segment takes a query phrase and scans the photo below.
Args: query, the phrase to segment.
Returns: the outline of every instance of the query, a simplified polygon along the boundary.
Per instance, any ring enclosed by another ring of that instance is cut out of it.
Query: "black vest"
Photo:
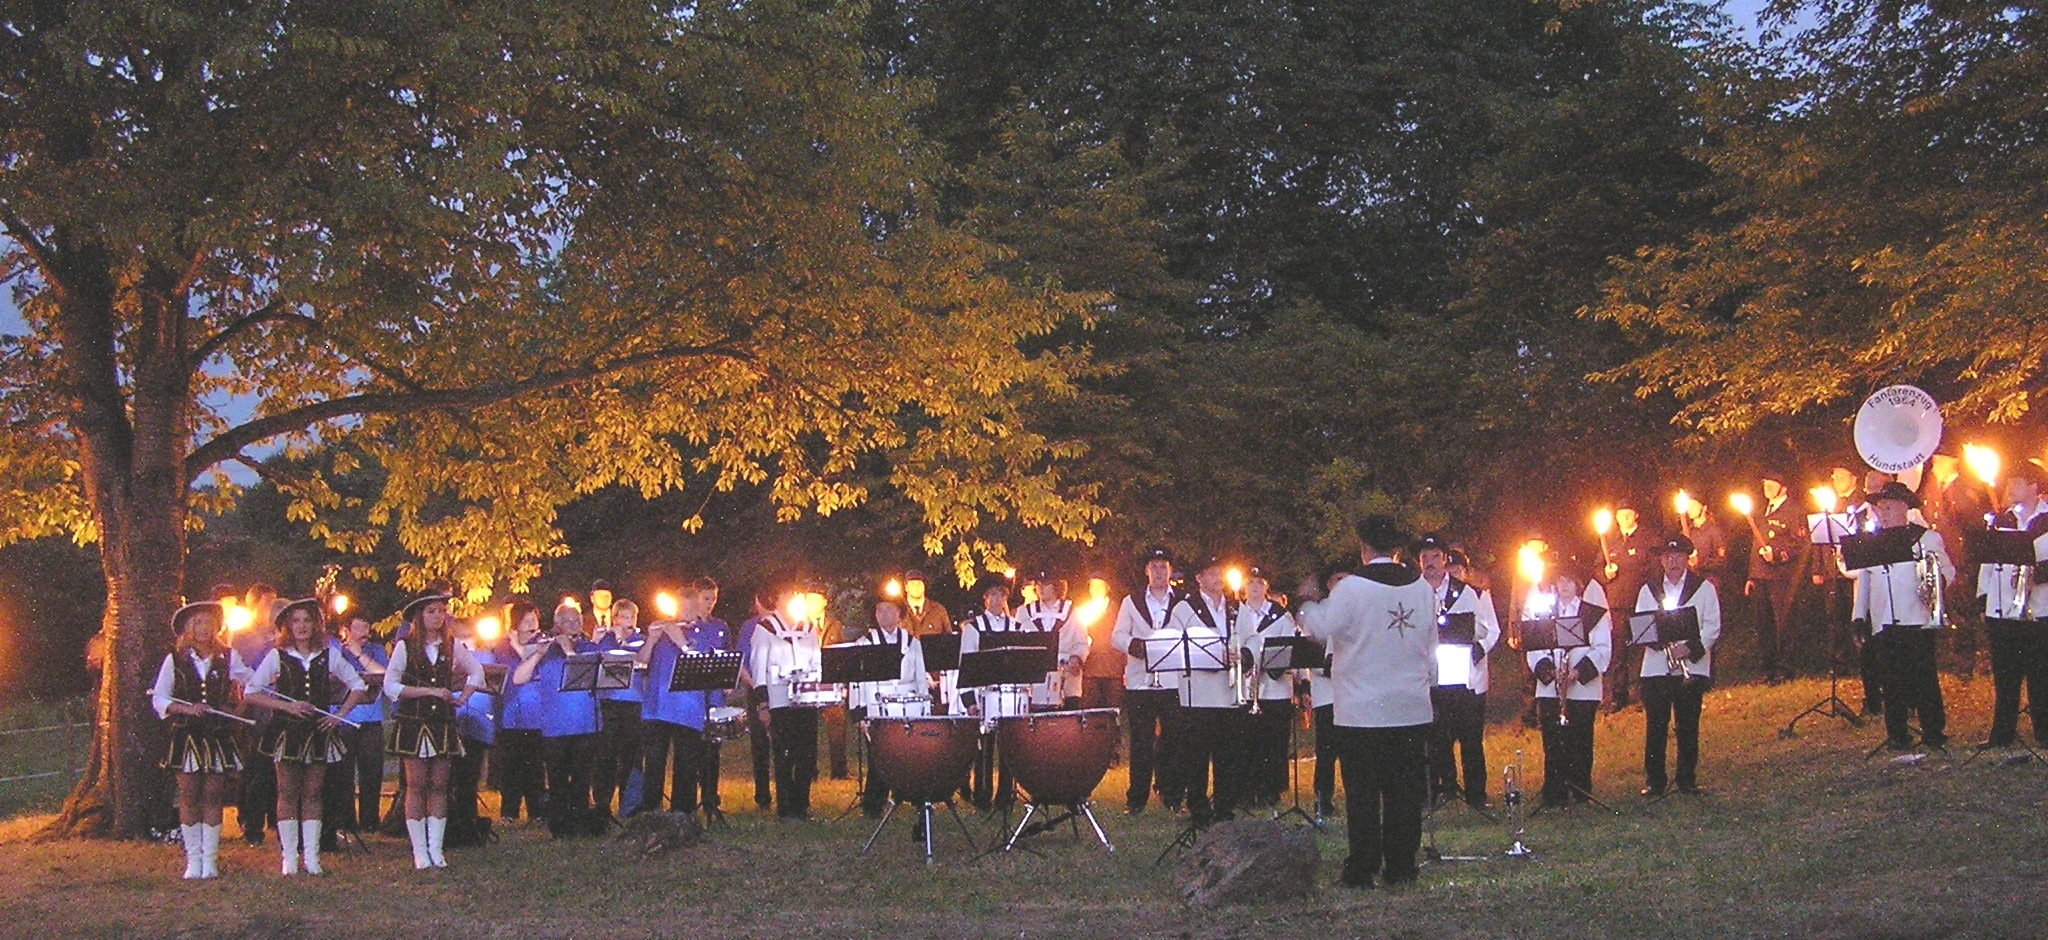
[[[334,682],[328,667],[329,648],[323,648],[304,665],[288,651],[279,648],[278,654],[280,662],[275,688],[280,694],[309,703],[322,710],[326,710],[339,701],[332,696]]]
[[[453,677],[454,643],[452,637],[445,638],[439,648],[438,662],[430,663],[425,653],[425,646],[415,637],[410,636],[400,641],[406,653],[406,665],[402,679],[403,685],[446,688],[454,692]],[[398,715],[403,718],[434,721],[453,720],[453,702],[438,698],[412,697],[401,699],[398,704]]]
[[[224,650],[210,657],[208,674],[202,680],[189,654],[178,652],[172,653],[173,671],[173,696],[179,700],[226,711],[232,705],[229,688],[229,652]],[[193,720],[186,716],[174,716],[174,719]],[[183,720],[174,720],[173,725],[182,724]]]

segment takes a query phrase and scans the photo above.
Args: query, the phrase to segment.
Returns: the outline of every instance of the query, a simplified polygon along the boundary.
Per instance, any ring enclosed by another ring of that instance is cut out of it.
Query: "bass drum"
[[[871,720],[866,725],[873,771],[887,784],[895,800],[912,803],[944,803],[961,786],[979,751],[980,727],[978,720],[968,716],[934,716]]]
[[[1070,806],[1087,803],[1115,756],[1120,737],[1117,709],[1093,709],[1074,711],[1047,712],[999,720],[997,734],[1002,755],[1019,783],[1036,804]]]

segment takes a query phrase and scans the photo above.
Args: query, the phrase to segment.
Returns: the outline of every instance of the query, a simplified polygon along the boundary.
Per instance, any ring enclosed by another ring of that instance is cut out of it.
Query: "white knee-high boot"
[[[212,879],[218,876],[217,862],[222,824],[201,824],[202,851],[201,858],[202,868],[200,876],[203,879]]]
[[[413,853],[413,859],[416,870],[433,867],[427,848],[426,820],[407,818],[406,826]]]
[[[282,868],[281,873],[286,876],[295,875],[300,871],[300,837],[301,823],[297,819],[281,819],[277,821],[276,827],[281,849]]]
[[[194,880],[203,877],[204,867],[203,863],[204,839],[202,824],[180,825],[181,842],[186,858],[186,866],[182,877],[186,880]]]
[[[300,821],[300,836],[303,849],[303,866],[306,873],[314,875],[325,874],[320,862],[320,841],[323,825],[322,820],[312,819]]]
[[[447,864],[443,852],[443,848],[447,821],[446,817],[429,817],[425,820],[427,832],[429,859],[434,867],[445,868]]]

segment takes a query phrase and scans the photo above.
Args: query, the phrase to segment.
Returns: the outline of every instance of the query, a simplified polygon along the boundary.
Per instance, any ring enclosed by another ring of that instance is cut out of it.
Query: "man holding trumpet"
[[[1699,639],[1646,645],[1643,649],[1640,677],[1646,716],[1644,758],[1645,782],[1643,796],[1660,796],[1666,791],[1666,741],[1672,725],[1676,724],[1677,752],[1675,772],[1671,780],[1681,793],[1698,793],[1697,780],[1699,722],[1705,694],[1711,689],[1712,652],[1721,632],[1721,609],[1716,587],[1689,567],[1689,560],[1696,548],[1687,536],[1679,535],[1665,539],[1655,550],[1661,576],[1639,589],[1633,609],[1639,614],[1692,608],[1699,624]]]

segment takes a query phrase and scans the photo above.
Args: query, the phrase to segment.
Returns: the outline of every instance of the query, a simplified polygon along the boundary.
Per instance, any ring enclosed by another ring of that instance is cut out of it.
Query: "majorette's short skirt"
[[[401,715],[396,718],[396,729],[390,753],[400,757],[429,758],[462,756],[465,750],[453,720],[416,718]]]
[[[272,719],[262,733],[258,747],[259,752],[280,763],[304,765],[317,765],[342,761],[347,755],[346,745],[341,733],[320,727],[316,719],[278,716]]]
[[[160,766],[177,773],[226,773],[243,769],[243,763],[233,730],[213,723],[194,723],[173,728],[169,748]]]

